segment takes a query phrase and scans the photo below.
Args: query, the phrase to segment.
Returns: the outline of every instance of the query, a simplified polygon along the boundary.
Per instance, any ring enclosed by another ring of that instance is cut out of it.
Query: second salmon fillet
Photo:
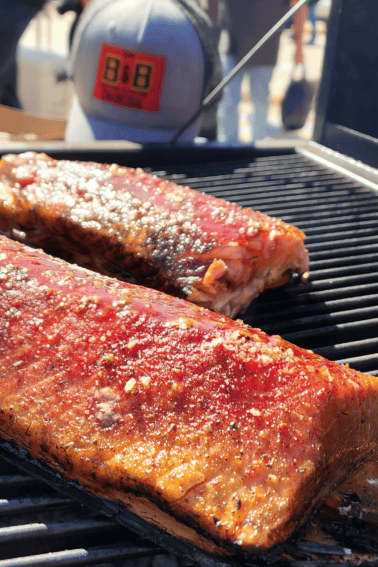
[[[353,469],[376,453],[378,445],[378,380],[325,359],[261,331],[160,292],[122,282],[65,263],[0,236],[0,436],[9,439],[70,481],[103,498],[122,503],[132,512],[158,528],[217,556],[253,557],[286,542],[311,516],[313,510]]]
[[[286,283],[292,274],[305,274],[308,269],[308,256],[304,244],[304,235],[298,228],[263,214],[158,178],[142,171],[115,165],[55,160],[46,155],[29,152],[18,156],[6,155],[0,162],[0,228],[18,239],[23,239],[54,255],[107,275],[111,275],[166,292],[230,317],[244,310],[252,300],[265,290]]]

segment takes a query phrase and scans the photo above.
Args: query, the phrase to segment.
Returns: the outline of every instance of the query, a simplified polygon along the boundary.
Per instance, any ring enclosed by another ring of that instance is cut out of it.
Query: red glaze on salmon
[[[75,480],[87,490],[107,499],[121,501],[133,512],[166,531],[214,553],[236,553],[238,548],[253,555],[283,542],[307,521],[313,510],[350,471],[377,451],[378,379],[337,364],[256,329],[155,290],[120,282],[65,263],[1,236],[0,249],[0,436],[9,438],[69,480]]]
[[[308,269],[308,256],[304,244],[304,234],[298,228],[263,214],[158,178],[139,169],[104,164],[54,160],[46,155],[29,152],[18,156],[5,155],[0,162],[0,226],[18,239],[24,239],[54,255],[61,255],[67,260],[103,273],[125,279],[125,273],[129,274],[134,282],[178,296],[222,314],[232,317],[246,308],[251,300],[267,289],[286,283],[293,273],[304,274]]]

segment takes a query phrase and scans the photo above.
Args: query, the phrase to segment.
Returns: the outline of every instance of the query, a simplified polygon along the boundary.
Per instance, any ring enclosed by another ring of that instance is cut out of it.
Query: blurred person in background
[[[1,15],[0,24],[0,104],[20,109],[21,105],[18,94],[17,46],[22,35],[30,22],[44,6],[47,0],[0,0],[0,11]]]
[[[278,56],[280,38],[280,34],[276,33],[251,59],[244,70],[234,77],[230,83],[225,87],[222,100],[218,107],[218,142],[224,144],[240,144],[239,131],[239,111],[238,107],[241,99],[241,88],[244,77],[248,78],[250,96],[254,107],[252,115],[245,116],[249,122],[250,136],[254,142],[278,130],[270,127],[267,120],[270,103],[270,84]],[[223,71],[225,77],[235,66],[285,14],[291,6],[296,4],[299,0],[250,0],[207,0],[218,3],[218,21],[223,30],[221,35],[220,48]],[[303,36],[305,23],[307,16],[307,7],[305,6],[293,17],[293,25],[295,41],[294,65],[304,65]]]
[[[309,44],[307,45],[312,45],[315,43],[316,37],[316,25],[317,19],[316,8],[315,4],[310,4],[308,8],[308,18],[312,25],[312,30],[311,37],[307,43]]]
[[[244,76],[248,77],[250,94],[254,108],[253,113],[249,117],[249,124],[253,141],[259,140],[265,137],[268,132],[267,118],[270,101],[270,83],[277,60],[279,45],[280,35],[276,34],[254,55],[242,72],[235,76],[229,84],[224,89],[223,98],[218,107],[218,143],[239,144],[239,118],[238,107],[241,97],[241,87]],[[222,64],[225,77],[234,67],[258,42],[288,10],[287,0],[227,0],[219,0],[224,4],[219,6],[220,15],[223,19],[222,26],[226,33],[220,45]]]
[[[317,19],[316,4],[319,0],[309,0],[308,4],[301,9],[302,16],[295,16],[294,20],[288,21],[285,27],[287,29],[293,29],[293,39],[295,39],[295,31],[299,24],[302,30],[302,36],[304,31],[304,25],[307,18],[312,26],[312,32],[311,37],[307,43],[308,45],[312,45],[315,43],[316,35],[316,25]],[[294,0],[291,2],[291,6],[294,6],[298,0]],[[303,39],[302,44],[303,46]]]
[[[304,28],[308,15],[308,8],[305,4],[293,17],[293,28],[295,44],[294,63],[295,66],[302,65],[304,66],[305,63],[304,58]],[[291,0],[289,5],[293,6],[297,4],[298,0]]]

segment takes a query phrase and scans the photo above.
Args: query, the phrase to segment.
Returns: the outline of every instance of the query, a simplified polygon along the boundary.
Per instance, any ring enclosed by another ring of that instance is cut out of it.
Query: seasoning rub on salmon
[[[293,273],[304,274],[308,269],[308,258],[304,243],[304,234],[297,228],[263,214],[158,178],[142,171],[115,165],[54,160],[46,155],[30,152],[20,155],[6,155],[0,162],[0,227],[18,239],[24,239],[52,254],[107,275],[111,275],[166,292],[231,317],[244,310],[252,300],[265,290],[286,283]]]
[[[283,542],[305,522],[314,508],[355,467],[377,451],[378,379],[328,361],[276,337],[164,293],[111,279],[53,258],[0,236],[0,435],[25,449],[67,479],[104,498],[123,502],[128,509],[162,529],[215,554],[258,553]]]

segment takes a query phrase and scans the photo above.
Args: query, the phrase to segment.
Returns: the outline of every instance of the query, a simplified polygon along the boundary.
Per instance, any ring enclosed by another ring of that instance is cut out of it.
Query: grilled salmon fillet
[[[305,274],[308,269],[308,256],[304,244],[304,234],[297,228],[263,214],[158,178],[142,171],[115,165],[54,160],[46,155],[29,152],[21,155],[6,155],[0,162],[0,228],[16,239],[26,240],[52,254],[96,271],[166,292],[231,317],[244,310],[252,300],[265,290],[286,283],[292,273]]]
[[[159,291],[121,282],[51,257],[4,237],[0,237],[0,437],[9,439],[67,479],[104,499],[120,501],[132,512],[165,531],[216,555],[258,554],[283,543],[305,523],[314,508],[358,465],[377,451],[378,379],[332,362],[281,339]]]

